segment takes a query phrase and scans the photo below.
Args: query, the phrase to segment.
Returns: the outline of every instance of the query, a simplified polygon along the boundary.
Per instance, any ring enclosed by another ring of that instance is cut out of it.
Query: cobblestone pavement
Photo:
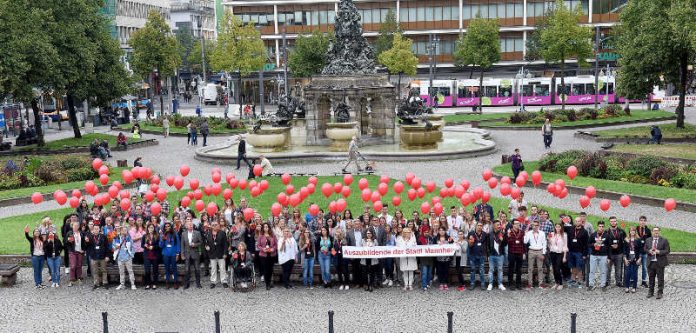
[[[415,291],[405,292],[396,287],[377,289],[373,294],[360,290],[343,291],[319,288],[312,290],[297,288],[290,291],[277,287],[267,291],[260,287],[250,293],[234,293],[227,289],[218,288],[211,290],[204,283],[204,289],[174,290],[118,290],[113,289],[92,291],[89,279],[83,285],[67,288],[37,290],[33,288],[31,268],[20,269],[18,284],[11,288],[3,288],[0,300],[0,332],[101,332],[101,311],[108,311],[110,332],[209,332],[214,330],[213,311],[220,310],[222,332],[268,331],[273,332],[326,332],[328,327],[327,310],[335,311],[335,328],[337,332],[445,332],[447,325],[447,311],[454,311],[454,332],[569,332],[571,311],[577,313],[578,332],[693,332],[696,322],[693,313],[693,300],[696,296],[696,265],[672,265],[667,267],[665,296],[662,300],[646,299],[646,289],[642,288],[635,294],[625,294],[621,288],[610,288],[608,292],[582,290],[482,291]]]

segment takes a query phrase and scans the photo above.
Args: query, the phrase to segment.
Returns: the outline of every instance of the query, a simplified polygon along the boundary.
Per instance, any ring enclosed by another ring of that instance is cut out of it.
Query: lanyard
[[[533,233],[535,244],[537,244],[537,241],[538,233],[534,232]]]
[[[642,239],[644,235],[645,234],[644,231],[644,227],[639,227],[639,235]]]

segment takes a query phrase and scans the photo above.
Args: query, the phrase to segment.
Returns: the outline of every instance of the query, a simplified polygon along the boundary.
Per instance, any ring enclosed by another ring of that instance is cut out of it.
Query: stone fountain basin
[[[326,136],[330,139],[334,141],[351,141],[352,137],[358,135],[357,122],[353,122],[339,123],[327,123]]]
[[[251,145],[258,148],[260,152],[264,152],[281,151],[290,144],[290,133],[291,127],[275,127],[264,125],[255,133],[249,132],[246,136],[246,141]]]

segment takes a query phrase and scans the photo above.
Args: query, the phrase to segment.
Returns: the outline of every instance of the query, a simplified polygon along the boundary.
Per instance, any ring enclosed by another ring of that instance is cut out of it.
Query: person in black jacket
[[[63,250],[63,245],[61,241],[56,237],[54,232],[50,231],[48,234],[47,240],[44,244],[44,254],[45,254],[51,276],[52,286],[53,288],[60,287],[60,271],[61,257],[60,255]]]
[[[595,288],[596,273],[599,269],[600,275],[600,283],[602,291],[606,291],[607,281],[607,257],[610,243],[604,228],[604,221],[599,221],[597,224],[597,231],[591,235],[588,242],[588,246],[590,249],[590,271],[588,279],[590,290],[594,290]]]
[[[639,216],[639,225],[637,228],[637,233],[640,238],[644,243],[648,238],[653,237],[649,226],[647,226],[647,220],[646,216]],[[643,251],[642,250],[641,259],[642,272],[641,277],[641,286],[648,289],[648,273],[647,269],[648,263],[647,252]]]
[[[141,240],[141,246],[144,251],[143,255],[145,276],[144,275],[145,289],[157,289],[159,270],[159,254],[161,253],[159,233],[156,230],[155,224],[149,224],[147,227],[147,233]]]
[[[608,258],[607,281],[607,285],[610,286],[612,266],[614,269],[615,281],[617,287],[622,287],[623,283],[623,259],[626,235],[626,232],[617,226],[617,218],[612,215],[609,219],[610,225],[607,237],[610,243],[610,246]]]
[[[244,135],[240,135],[238,146],[237,161],[237,165],[236,169],[239,170],[240,168],[240,161],[244,160],[243,161],[251,168],[251,165],[246,156],[246,143]]]
[[[107,276],[106,263],[108,259],[107,254],[108,243],[106,236],[102,234],[99,226],[93,226],[90,234],[85,235],[86,249],[94,275],[93,276],[93,289],[96,289],[100,287],[108,288],[108,280]]]
[[[572,287],[577,284],[578,288],[582,288],[583,282],[584,263],[587,258],[589,236],[586,230],[583,226],[582,219],[579,217],[575,217],[575,224],[573,228],[566,231],[568,242],[568,263],[571,269],[571,280],[568,287]]]
[[[63,246],[67,245],[67,235],[71,228],[71,222],[78,222],[78,218],[75,213],[71,213],[63,218],[64,222],[61,228],[61,236],[63,240]],[[69,270],[69,254],[67,250],[68,249],[64,249],[64,256],[65,274],[68,275],[70,271]]]
[[[501,226],[499,221],[495,221],[493,225],[493,230],[490,232],[487,243],[489,259],[489,271],[488,276],[489,282],[487,290],[492,290],[493,286],[493,273],[497,268],[497,280],[499,289],[504,291],[506,289],[503,284],[503,269],[504,257],[508,240],[507,235]]]
[[[225,233],[220,231],[220,226],[218,221],[214,221],[212,224],[212,228],[210,232],[206,233],[204,242],[206,251],[210,260],[210,272],[211,289],[216,286],[218,271],[220,275],[220,281],[223,285],[224,288],[228,288],[227,277],[227,270],[225,261],[227,257],[226,253],[227,245],[227,239]]]
[[[643,251],[644,244],[641,238],[637,234],[636,227],[630,227],[629,236],[625,239],[624,256],[624,263],[625,269],[624,280],[625,292],[627,293],[631,292],[634,293],[636,292],[638,276],[638,269],[641,264],[641,258]]]

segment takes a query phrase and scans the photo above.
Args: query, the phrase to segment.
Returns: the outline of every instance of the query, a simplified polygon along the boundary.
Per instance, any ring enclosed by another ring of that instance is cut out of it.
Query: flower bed
[[[91,180],[98,176],[97,172],[92,169],[91,164],[92,159],[82,154],[74,155],[44,156],[37,156],[27,157],[26,161],[21,158],[12,157],[0,159],[2,166],[0,173],[0,191],[31,187],[43,186],[73,182]]]

